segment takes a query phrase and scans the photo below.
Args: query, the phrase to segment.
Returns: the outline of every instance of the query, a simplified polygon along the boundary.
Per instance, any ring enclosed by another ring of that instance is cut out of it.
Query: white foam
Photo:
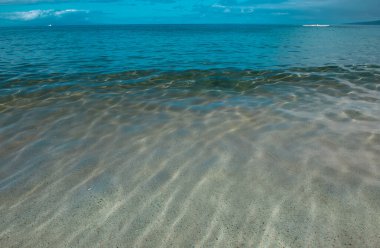
[[[328,27],[331,25],[325,24],[307,24],[303,25],[303,27]]]

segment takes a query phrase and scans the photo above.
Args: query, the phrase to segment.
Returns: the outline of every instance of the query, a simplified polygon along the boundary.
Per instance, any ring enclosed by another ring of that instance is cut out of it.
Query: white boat
[[[306,27],[328,27],[331,25],[325,24],[306,24],[302,26]]]

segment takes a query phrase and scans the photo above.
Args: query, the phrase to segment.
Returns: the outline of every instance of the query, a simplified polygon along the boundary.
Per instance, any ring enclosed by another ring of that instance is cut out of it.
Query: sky
[[[332,24],[376,20],[380,19],[380,0],[271,0],[267,1],[261,0],[184,0],[180,1],[174,0],[0,0],[0,26],[15,25],[49,25],[116,24],[168,24],[177,23],[181,24],[214,23],[241,23],[264,24]]]

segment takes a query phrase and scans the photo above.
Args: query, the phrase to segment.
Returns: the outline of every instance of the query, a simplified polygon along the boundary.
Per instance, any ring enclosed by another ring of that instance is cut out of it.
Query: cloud
[[[306,21],[311,21],[315,22],[322,21],[336,23],[346,22],[350,20],[364,20],[379,19],[380,7],[379,0],[204,0],[193,5],[193,11],[194,15],[202,16],[210,18],[228,20],[224,18],[233,18],[243,20],[248,20],[251,22],[276,23],[298,23]],[[253,15],[246,14],[255,12]]]
[[[31,4],[45,2],[66,2],[69,0],[0,0],[0,4]]]
[[[181,0],[61,0],[0,0],[0,21],[0,25],[12,22],[20,22],[16,24],[28,23],[39,20],[46,22],[50,20],[60,20],[61,24],[65,18],[68,23],[79,22],[83,24],[87,17],[92,23],[130,23],[165,22],[182,23],[201,22],[206,23],[210,22],[263,23],[303,23],[307,21],[314,22],[323,22],[340,23],[376,19],[380,18],[380,0]],[[69,9],[91,9],[90,13],[75,11],[63,11]],[[9,12],[2,15],[1,12]]]
[[[178,2],[175,0],[141,0],[139,1],[144,1],[149,2],[153,4],[157,3],[161,3],[166,4]]]
[[[0,13],[0,25],[8,25],[35,26],[52,24],[53,25],[84,25],[96,23],[104,17],[104,13],[99,11],[92,11],[77,9],[65,9],[61,10],[47,9],[36,9],[34,10],[26,11],[8,12]]]
[[[30,10],[32,11],[18,12],[6,13],[2,14],[2,16],[4,19],[15,20],[21,20],[26,21],[33,20],[39,18],[43,18],[50,15],[53,10]]]
[[[282,16],[287,15],[289,15],[289,13],[287,12],[273,12],[272,15]]]
[[[244,1],[232,0],[222,0],[215,3],[210,6],[211,8],[230,9],[236,9],[241,10],[242,13],[252,12],[256,9],[275,9],[279,10],[284,9],[306,9],[319,7],[327,5],[332,2],[336,1],[338,0],[329,0],[331,1],[321,0],[318,1],[314,0],[305,1],[297,0],[275,0],[271,1],[249,0]]]
[[[70,9],[65,9],[67,10],[53,11],[53,15],[59,17],[63,15],[71,14],[76,13],[89,13],[89,11],[88,10],[84,10]]]
[[[108,3],[116,2],[120,2],[123,0],[76,0],[78,1],[72,0],[0,0],[0,5],[18,5],[22,4],[24,5],[29,4],[48,3],[71,3],[86,2],[103,3],[101,2]],[[167,0],[165,1],[169,1],[171,0]],[[166,0],[161,0],[164,1]]]
[[[212,5],[211,4],[211,8],[219,9],[223,10],[224,13],[229,13],[233,11],[231,10],[239,10],[240,13],[250,13],[254,12],[254,6],[236,5],[225,5],[217,3],[216,3]]]
[[[24,11],[16,12],[0,13],[0,18],[5,19],[17,21],[30,21],[38,19],[53,18],[60,18],[67,15],[71,15],[80,13],[82,14],[86,14],[90,12],[87,10],[68,9],[64,10],[57,10],[57,11],[52,9],[42,10],[38,9],[36,10]]]

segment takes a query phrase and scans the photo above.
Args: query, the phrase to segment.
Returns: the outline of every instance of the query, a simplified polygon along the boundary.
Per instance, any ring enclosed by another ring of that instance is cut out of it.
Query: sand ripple
[[[281,71],[220,70],[171,72],[139,71],[102,75],[57,75],[48,79],[18,80],[14,79],[6,81],[0,91],[0,247],[334,247],[376,247],[380,242],[380,91],[380,68],[376,66],[336,67],[335,66]]]

